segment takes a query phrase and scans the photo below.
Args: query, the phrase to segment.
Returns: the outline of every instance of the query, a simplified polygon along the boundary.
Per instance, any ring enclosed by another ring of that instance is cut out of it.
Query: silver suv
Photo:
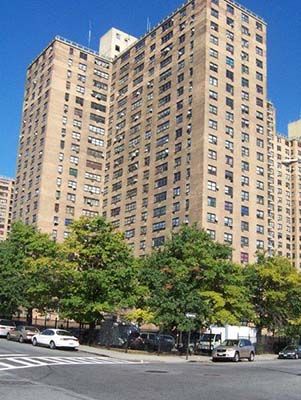
[[[237,362],[244,358],[250,361],[254,361],[255,355],[255,349],[250,340],[244,339],[236,339],[238,340],[226,339],[221,345],[214,349],[212,356],[212,361],[227,360],[231,360]]]

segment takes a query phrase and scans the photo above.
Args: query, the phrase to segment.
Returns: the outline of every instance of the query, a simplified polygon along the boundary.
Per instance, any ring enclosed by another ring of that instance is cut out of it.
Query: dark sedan
[[[290,346],[286,346],[283,350],[279,352],[278,358],[281,359],[297,359],[301,358],[301,345],[288,345]]]

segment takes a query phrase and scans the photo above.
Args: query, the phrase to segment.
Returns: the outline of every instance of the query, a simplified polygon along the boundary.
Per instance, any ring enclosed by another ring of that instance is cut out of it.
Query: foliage
[[[265,328],[271,331],[280,330],[286,327],[297,325],[301,314],[301,276],[287,258],[277,256],[269,258],[261,256],[256,264],[248,266],[245,271],[246,279],[252,292],[252,300],[256,313],[256,317],[255,321],[259,329]]]
[[[63,298],[60,303],[60,309],[64,315],[81,322],[92,323],[102,318],[103,313],[113,313],[125,308],[135,306],[137,282],[137,266],[130,248],[126,243],[122,234],[114,230],[111,224],[106,222],[102,217],[92,219],[82,218],[72,224],[70,236],[66,240],[63,247],[64,258],[72,272],[72,283],[68,295]]]
[[[155,251],[143,260],[140,278],[143,285],[149,289],[144,303],[153,311],[155,322],[162,327],[170,329],[176,327],[183,330],[192,327],[208,325],[212,323],[238,323],[243,319],[249,319],[252,314],[252,309],[248,301],[248,293],[245,289],[242,268],[230,262],[231,250],[228,246],[213,242],[208,234],[195,226],[191,227],[183,226],[177,234],[173,234],[171,238],[160,251]],[[186,317],[186,313],[195,313],[197,318],[193,321]]]
[[[56,253],[56,244],[50,240],[48,235],[40,233],[35,227],[26,225],[20,222],[16,222],[12,227],[9,237],[0,247],[0,272],[1,290],[0,294],[1,308],[0,310],[1,314],[10,315],[17,311],[20,306],[29,309],[34,308],[44,308],[45,302],[41,301],[41,297],[35,295],[35,287],[40,273],[34,274],[31,268],[32,264],[41,257],[54,257]],[[44,292],[46,292],[48,298],[48,286],[49,282],[44,282]]]
[[[153,322],[154,318],[154,316],[152,312],[148,309],[143,309],[137,308],[139,309],[134,308],[134,309],[129,310],[123,315],[124,319],[130,322],[134,322],[136,323],[140,326],[144,324],[151,323]]]

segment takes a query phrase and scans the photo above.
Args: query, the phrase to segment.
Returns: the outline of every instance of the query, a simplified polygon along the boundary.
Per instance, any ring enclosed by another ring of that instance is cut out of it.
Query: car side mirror
[[[240,342],[239,347],[243,347],[243,344],[241,343]]]

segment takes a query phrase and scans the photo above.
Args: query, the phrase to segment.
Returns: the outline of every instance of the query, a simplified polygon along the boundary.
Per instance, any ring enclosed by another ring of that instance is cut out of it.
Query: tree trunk
[[[33,315],[33,308],[28,308],[27,311],[26,320],[28,325],[32,325]]]
[[[94,345],[94,339],[95,327],[96,325],[94,320],[93,322],[89,323],[89,329],[88,340],[88,344],[90,347],[93,343]]]

